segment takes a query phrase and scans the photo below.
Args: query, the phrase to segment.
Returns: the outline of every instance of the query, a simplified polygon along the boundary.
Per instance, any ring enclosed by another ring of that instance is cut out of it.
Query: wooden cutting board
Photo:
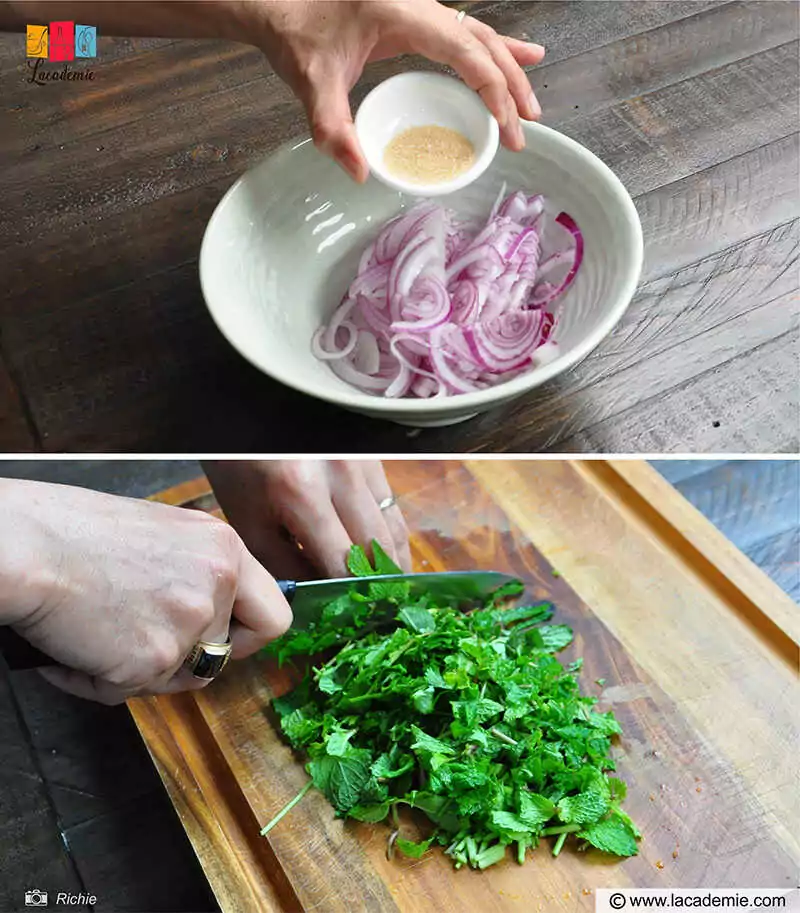
[[[492,461],[387,463],[391,483],[412,529],[414,560],[418,570],[485,568],[515,573],[527,583],[530,597],[551,599],[559,609],[555,620],[573,625],[577,638],[564,658],[584,657],[583,688],[601,697],[600,709],[613,708],[625,731],[615,750],[620,776],[629,784],[626,808],[644,833],[639,856],[618,863],[594,851],[580,853],[569,847],[555,860],[544,843],[522,868],[510,860],[483,872],[457,871],[438,850],[417,861],[385,858],[386,826],[337,821],[324,797],[314,790],[264,839],[258,831],[308,780],[302,765],[276,734],[268,708],[270,698],[288,687],[288,676],[261,658],[231,666],[213,686],[196,694],[133,700],[130,708],[224,911],[433,912],[592,911],[597,887],[793,887],[800,869],[797,682],[800,609],[643,462]],[[204,480],[168,492],[159,499],[213,511],[215,505]]]

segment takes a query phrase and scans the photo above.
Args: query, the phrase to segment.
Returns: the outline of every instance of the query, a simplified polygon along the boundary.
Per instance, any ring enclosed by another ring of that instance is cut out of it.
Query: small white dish
[[[548,213],[568,212],[576,221],[584,236],[584,258],[575,280],[561,300],[561,317],[556,333],[557,357],[507,381],[477,392],[432,399],[390,399],[365,393],[345,383],[312,354],[311,339],[318,326],[329,318],[355,275],[362,252],[387,220],[418,201],[373,180],[359,186],[308,140],[288,144],[240,177],[226,194],[209,221],[200,252],[200,278],[205,301],[219,329],[243,356],[267,375],[299,391],[356,412],[417,427],[453,424],[527,394],[584,359],[615,327],[631,301],[640,274],[643,254],[642,230],[636,208],[621,182],[602,161],[575,141],[543,125],[523,122],[527,145],[519,154],[502,149],[482,177],[447,200],[448,206],[467,217],[486,217],[504,182],[509,192],[518,189],[546,195]]]
[[[483,174],[494,159],[499,146],[499,126],[479,95],[457,79],[436,73],[424,72],[408,72],[394,76],[376,86],[365,98],[356,114],[355,127],[363,151],[373,175],[386,185],[409,195],[430,197],[452,193],[465,187]],[[393,174],[387,169],[384,158],[386,148],[395,136],[410,128],[434,125],[458,131],[470,141],[475,151],[475,159],[470,168],[448,181],[426,184],[411,182]]]

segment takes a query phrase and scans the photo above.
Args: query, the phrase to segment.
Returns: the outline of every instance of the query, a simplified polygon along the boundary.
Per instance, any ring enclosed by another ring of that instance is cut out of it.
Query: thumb
[[[368,178],[369,170],[358,141],[349,103],[347,86],[341,74],[326,73],[319,76],[314,82],[310,82],[303,96],[314,143],[319,150],[331,157],[358,183],[364,183]]]

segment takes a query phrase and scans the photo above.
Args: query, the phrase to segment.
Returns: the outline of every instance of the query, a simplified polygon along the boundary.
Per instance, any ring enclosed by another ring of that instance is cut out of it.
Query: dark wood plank
[[[647,282],[768,231],[800,215],[797,180],[800,163],[800,135],[795,133],[640,196],[634,200],[642,223],[645,245],[642,281]]]
[[[141,913],[146,910],[164,913],[212,913],[219,909],[168,799],[160,788],[131,803],[72,827],[65,831],[83,881],[98,899],[92,909],[98,913]],[[142,762],[149,764],[149,757]]]
[[[104,61],[112,61],[127,57],[134,57],[154,49],[163,48],[175,43],[173,39],[140,37],[104,36],[100,34],[97,39],[98,57]],[[0,77],[6,78],[12,72],[23,74],[27,68],[25,62],[25,37],[23,32],[12,34],[5,34],[0,41]]]
[[[71,87],[44,91],[24,84],[25,70],[21,70],[19,96],[31,102],[25,109],[24,124],[0,139],[0,153],[17,156],[44,147],[57,147],[59,143],[81,140],[106,147],[110,132],[147,118],[165,107],[178,104],[184,107],[214,91],[224,91],[259,79],[268,91],[279,81],[269,70],[262,53],[253,48],[228,42],[184,41],[159,41],[153,48],[107,57],[101,41],[95,67],[95,80],[76,91]],[[0,40],[0,47],[10,42]]]
[[[546,48],[548,64],[560,61],[595,48],[650,31],[676,21],[698,15],[706,10],[723,5],[727,0],[665,0],[639,2],[624,0],[604,0],[602,7],[592,2],[565,2],[561,0],[541,0],[537,2],[519,2],[491,2],[475,4],[473,14],[500,32],[540,43]]]
[[[29,363],[42,373],[38,385],[58,371],[59,385],[36,418],[56,435],[45,443],[55,449],[164,447],[180,450],[214,450],[222,439],[233,449],[271,451],[296,447],[316,451],[370,450],[388,452],[412,449],[445,453],[455,449],[522,452],[554,447],[581,428],[608,418],[784,332],[793,315],[792,296],[796,286],[797,226],[792,222],[643,287],[619,327],[585,363],[529,397],[455,428],[425,431],[410,439],[408,429],[365,420],[306,399],[269,381],[235,355],[219,338],[197,299],[192,322],[181,321],[181,334],[150,332],[145,346],[135,339],[121,339],[113,332],[118,313],[136,312],[144,327],[169,324],[175,278],[169,274],[159,277],[159,294],[143,301],[136,287],[118,291],[96,313],[94,333],[102,342],[90,364],[81,357],[50,356],[43,344]],[[175,399],[149,394],[150,383],[135,400],[130,396],[143,372],[160,391],[170,390]],[[84,399],[73,392],[89,386],[95,390],[93,415],[87,423]],[[124,393],[134,420],[120,423],[114,407]],[[124,352],[132,344],[143,353],[135,364]],[[45,335],[62,332],[57,321],[44,323]],[[292,427],[292,445],[273,429]],[[768,387],[749,391],[766,398],[776,395]],[[202,369],[195,377],[190,360],[197,361],[202,352]],[[103,438],[95,437],[97,427],[104,427]],[[213,414],[213,427],[202,418]],[[257,424],[248,415],[260,416]]]
[[[56,892],[81,893],[83,887],[58,833],[55,813],[35,760],[24,723],[18,712],[4,661],[0,660],[0,777],[0,909],[10,912],[25,909],[24,896],[27,890],[38,889],[48,892],[50,905],[55,906]],[[82,903],[72,908],[84,913],[91,908]]]
[[[798,79],[798,42],[791,42],[704,73],[648,94],[630,99],[564,124],[562,131],[592,150],[614,170],[632,194],[637,195],[798,131],[798,115],[795,101]]]
[[[563,442],[564,449],[573,452],[620,452],[624,450],[647,453],[678,452],[797,453],[800,448],[798,417],[800,413],[797,378],[800,371],[800,337],[794,329],[754,350],[730,361],[649,402],[641,403],[631,410]],[[759,398],[756,392],[762,389],[771,391],[768,399]]]
[[[17,388],[7,370],[1,356],[0,358],[0,452],[26,452],[38,449],[33,431],[27,419],[23,405]]]
[[[542,106],[544,123],[557,124],[561,130],[582,111],[597,112],[626,99],[647,94],[796,39],[800,25],[794,4],[779,0],[748,0],[715,7],[598,47],[553,63],[548,52],[544,64],[532,71],[531,78]],[[596,9],[590,4],[581,4],[584,15],[596,17]],[[588,22],[584,29],[594,34]]]
[[[62,828],[67,829],[140,800],[149,793],[157,792],[158,780],[154,776],[125,707],[109,707],[79,699],[55,689],[41,678],[35,670],[14,672],[14,689],[41,773],[50,794]],[[35,469],[28,477],[36,477]]]
[[[0,476],[7,478],[26,479],[85,487],[97,491],[121,495],[127,497],[144,498],[197,477],[201,472],[200,464],[194,460],[81,460],[67,459],[29,460],[14,460],[0,459]]]

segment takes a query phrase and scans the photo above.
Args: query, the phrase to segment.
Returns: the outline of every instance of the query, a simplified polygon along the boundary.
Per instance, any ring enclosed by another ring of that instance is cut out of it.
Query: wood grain
[[[658,28],[652,28],[580,53],[573,46],[571,57],[554,62],[549,48],[543,65],[533,72],[533,80],[544,114],[544,121],[558,123],[561,129],[587,111],[595,113],[617,104],[676,84],[783,44],[797,36],[800,25],[793,5],[782,1],[756,0],[752,2],[732,2],[682,18]],[[597,16],[593,8],[584,4],[587,14]],[[595,33],[587,22],[586,33]]]
[[[0,359],[0,451],[9,452],[28,451],[34,448],[34,437],[27,421],[22,402],[17,388],[7,370],[1,356]]]
[[[416,861],[386,861],[382,828],[335,821],[325,800],[313,790],[268,837],[269,854],[261,860],[251,834],[300,789],[306,778],[300,763],[278,737],[266,704],[289,686],[289,675],[258,659],[239,663],[210,688],[193,696],[132,701],[130,706],[224,910],[428,911],[590,911],[597,887],[792,886],[800,857],[800,843],[792,827],[795,812],[797,627],[787,599],[644,464],[480,461],[388,462],[390,480],[411,528],[415,567],[425,570],[491,568],[513,572],[524,578],[531,598],[552,598],[560,619],[574,627],[577,641],[566,657],[584,656],[583,687],[599,692],[602,707],[613,707],[626,732],[614,752],[629,788],[626,806],[645,832],[639,857],[612,864],[595,853],[565,852],[555,861],[542,847],[524,868],[510,861],[481,873],[455,872],[438,852]],[[271,881],[262,903],[258,891],[264,877]],[[598,676],[607,679],[602,690],[592,684]]]
[[[617,416],[612,424],[590,427],[580,434],[566,440],[556,449],[568,452],[624,452],[623,441],[635,452],[650,453],[754,453],[796,453],[798,449],[798,418],[800,407],[797,379],[800,368],[800,339],[796,328],[752,350],[752,358],[735,358],[675,388],[667,395],[641,404]],[[797,297],[793,297],[775,303],[794,316],[795,327]],[[770,389],[770,397],[762,402],[758,389]]]
[[[223,192],[238,174],[305,129],[301,107],[254,50],[223,43],[102,39],[97,82],[90,87],[25,85],[18,36],[0,36],[0,73],[6,117],[0,140],[0,186],[7,218],[0,220],[4,293],[0,298],[0,327],[7,364],[29,409],[34,437],[10,439],[20,449],[170,451],[244,451],[351,452],[527,451],[568,446],[634,450],[648,441],[619,416],[657,406],[666,450],[679,451],[706,440],[725,450],[795,446],[792,433],[777,435],[752,416],[793,414],[792,379],[781,375],[775,388],[743,388],[743,365],[751,382],[764,383],[756,352],[785,331],[784,310],[797,307],[774,290],[794,291],[791,261],[764,242],[777,230],[785,254],[784,226],[800,215],[797,175],[797,19],[794,4],[778,2],[646,2],[628,3],[480,3],[472,12],[507,34],[536,38],[548,46],[547,64],[530,72],[549,123],[579,140],[605,159],[634,193],[646,236],[645,283],[618,330],[592,358],[523,401],[453,429],[415,433],[311,401],[268,380],[231,350],[206,315],[197,280],[197,256],[204,225]],[[723,410],[738,417],[710,436],[700,427],[686,437],[675,391],[736,358]],[[355,104],[374,83],[398,71],[430,65],[409,57],[370,66],[352,95]],[[752,411],[727,408],[746,400]],[[681,345],[696,323],[691,345]]]
[[[769,638],[754,637],[752,628],[736,607],[745,603],[751,575],[760,573],[742,556],[740,572],[730,574],[727,549],[719,550],[701,515],[688,505],[673,509],[689,519],[677,522],[677,533],[689,542],[698,535],[715,571],[709,578],[707,565],[691,558],[691,552],[674,544],[675,514],[665,518],[648,498],[649,490],[666,487],[646,465],[633,470],[641,479],[634,487],[604,462],[547,461],[526,463],[470,463],[470,469],[489,488],[511,518],[525,530],[634,657],[678,703],[705,744],[729,759],[746,784],[741,800],[761,807],[788,842],[786,846],[794,856],[800,847],[791,822],[797,818],[798,796],[792,784],[797,772],[796,757],[771,751],[776,743],[784,746],[794,742],[797,722],[792,707],[797,691],[797,642],[791,662],[785,663],[780,645]],[[775,596],[774,584],[765,582],[758,590],[763,612],[770,616],[769,604]],[[723,574],[738,595],[734,600],[718,586],[717,573]],[[770,677],[778,690],[767,697],[762,690],[762,674]],[[730,832],[729,841],[747,843],[748,833]],[[663,495],[664,500],[680,501],[679,495]]]

